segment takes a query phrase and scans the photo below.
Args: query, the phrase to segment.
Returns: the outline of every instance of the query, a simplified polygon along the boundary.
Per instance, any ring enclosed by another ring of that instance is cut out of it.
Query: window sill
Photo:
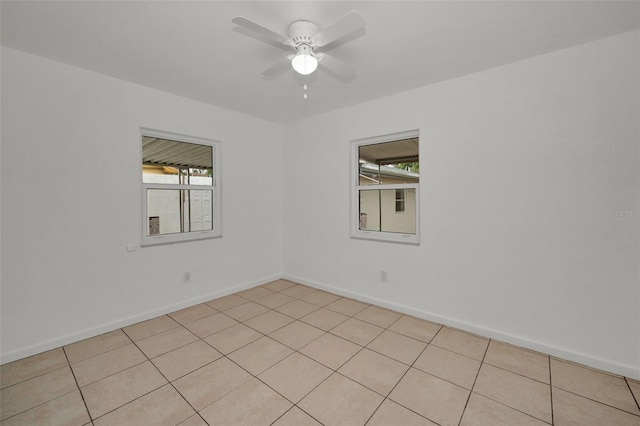
[[[141,244],[141,247],[148,247],[152,246],[172,244],[210,239],[222,238],[222,235],[211,231],[196,232],[198,231],[185,234],[174,234],[143,237]]]
[[[354,239],[376,241],[419,246],[420,242],[419,236],[415,234],[408,234],[394,233],[370,231],[362,231],[360,230],[351,235],[351,238]]]

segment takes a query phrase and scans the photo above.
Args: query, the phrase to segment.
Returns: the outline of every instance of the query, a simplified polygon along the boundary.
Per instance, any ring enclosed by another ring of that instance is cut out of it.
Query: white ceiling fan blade
[[[319,67],[323,68],[324,70],[335,78],[344,83],[348,83],[353,81],[356,77],[355,71],[346,65],[330,56],[325,54],[319,63]]]
[[[263,77],[268,80],[274,79],[285,73],[288,70],[292,70],[290,59],[289,61],[286,57],[285,60],[280,61],[276,63],[261,73]]]
[[[232,21],[233,23],[242,27],[250,30],[274,40],[280,43],[284,44],[289,41],[289,38],[261,25],[250,20],[244,17],[240,16],[241,17],[235,17]]]
[[[366,24],[366,20],[360,12],[353,10],[342,17],[322,30],[314,36],[318,41],[318,47],[324,46],[361,28]]]

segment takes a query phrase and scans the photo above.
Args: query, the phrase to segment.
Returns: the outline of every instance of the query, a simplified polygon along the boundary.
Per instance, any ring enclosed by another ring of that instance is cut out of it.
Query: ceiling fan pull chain
[[[304,91],[304,93],[303,98],[306,99],[308,98],[308,96],[306,92],[307,90],[307,84],[305,83],[303,87]]]

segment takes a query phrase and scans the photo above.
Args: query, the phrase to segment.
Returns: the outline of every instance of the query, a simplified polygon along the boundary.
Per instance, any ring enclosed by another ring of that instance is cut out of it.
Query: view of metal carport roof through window
[[[156,165],[180,168],[192,168],[206,170],[212,170],[212,148],[211,146],[145,136],[142,137],[143,165]]]

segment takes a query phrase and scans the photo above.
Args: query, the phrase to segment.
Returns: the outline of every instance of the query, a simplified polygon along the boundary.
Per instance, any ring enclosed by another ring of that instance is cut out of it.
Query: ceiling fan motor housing
[[[317,43],[314,36],[319,33],[320,29],[316,24],[310,21],[301,20],[292,23],[289,27],[289,36],[291,40],[295,43],[295,48],[303,44],[309,45],[312,49],[316,47]]]

